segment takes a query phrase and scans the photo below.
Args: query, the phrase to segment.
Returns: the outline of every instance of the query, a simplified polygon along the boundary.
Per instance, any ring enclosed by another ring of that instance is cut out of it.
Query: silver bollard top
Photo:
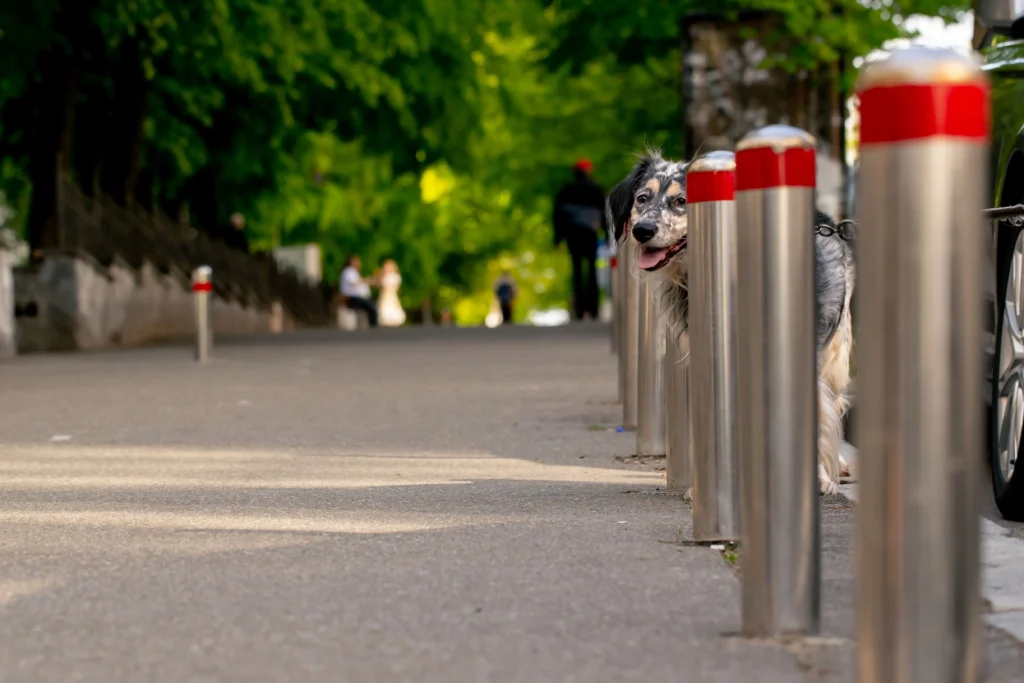
[[[727,151],[714,151],[695,160],[687,167],[687,173],[717,172],[731,172],[736,170],[735,157],[734,153]]]
[[[196,268],[193,272],[192,279],[194,283],[205,283],[210,282],[212,275],[212,268],[204,265]]]
[[[772,148],[777,154],[789,149],[815,149],[816,143],[814,136],[804,130],[791,126],[778,124],[763,127],[749,133],[741,139],[737,146],[737,152],[753,149],[766,148]]]
[[[991,109],[988,81],[977,60],[951,50],[918,46],[897,51],[885,60],[869,65],[860,76],[857,86],[861,119],[860,141],[863,148],[940,138],[966,140],[984,144],[989,136]]]
[[[212,292],[212,269],[208,266],[200,266],[193,271],[192,282],[192,290],[196,293],[207,293]]]
[[[789,125],[771,125],[756,130],[746,135],[737,146],[736,191],[758,190],[787,187],[798,188],[814,188],[816,184],[816,138],[804,130]]]
[[[921,46],[913,46],[895,52],[885,59],[869,64],[861,72],[855,89],[859,92],[870,88],[902,85],[952,85],[987,82],[977,57],[960,54],[952,49]]]
[[[724,151],[715,151],[693,161],[687,168],[686,194],[688,203],[732,201],[735,195],[735,175],[736,165],[735,156],[732,152]]]

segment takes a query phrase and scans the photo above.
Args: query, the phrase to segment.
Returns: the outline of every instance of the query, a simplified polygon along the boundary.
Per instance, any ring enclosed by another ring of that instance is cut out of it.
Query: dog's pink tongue
[[[646,247],[641,249],[638,259],[638,268],[643,269],[653,268],[658,265],[666,255],[667,249],[651,249]]]

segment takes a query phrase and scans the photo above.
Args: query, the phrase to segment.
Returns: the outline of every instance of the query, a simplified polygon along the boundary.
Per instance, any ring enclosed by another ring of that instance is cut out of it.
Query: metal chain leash
[[[815,227],[815,234],[825,237],[829,237],[835,235],[845,241],[852,241],[854,238],[854,229],[856,221],[849,219],[845,219],[838,222],[834,227],[827,224],[820,224]]]
[[[1024,203],[1005,207],[997,207],[983,210],[983,217],[987,220],[995,220],[1007,223],[1013,227],[1024,227]],[[854,238],[856,222],[852,219],[845,219],[836,223],[834,227],[824,223],[815,226],[815,234],[825,237],[837,236],[844,241],[852,241]]]

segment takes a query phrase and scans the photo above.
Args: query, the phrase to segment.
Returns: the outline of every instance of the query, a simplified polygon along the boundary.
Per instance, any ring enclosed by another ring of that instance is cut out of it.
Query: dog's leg
[[[850,406],[848,391],[850,379],[850,359],[853,349],[852,300],[855,284],[855,269],[852,262],[847,265],[846,274],[846,294],[844,306],[844,311],[837,334],[839,338],[839,345],[833,370],[829,374],[833,392],[836,402],[836,409],[841,419],[846,415]],[[849,464],[840,455],[840,476],[850,477],[853,473]]]
[[[842,374],[844,381],[839,384],[833,384],[829,387],[833,399],[832,409],[837,418],[837,423],[835,428],[837,436],[837,449],[841,446],[844,436],[843,419],[849,408],[849,400],[847,394],[847,389],[849,381],[848,368],[848,359],[844,367],[848,370]],[[849,477],[852,471],[849,464],[840,452],[837,456],[839,477]]]
[[[844,438],[842,418],[844,418],[849,408],[849,401],[846,392],[846,388],[844,385],[835,396],[835,412],[839,415],[840,421],[838,426],[840,439]],[[839,459],[840,477],[850,477],[852,474],[852,469],[847,461],[840,452]]]
[[[834,492],[841,476],[849,476],[849,465],[840,454],[843,432],[842,419],[849,407],[847,392],[849,381],[849,362],[852,345],[852,320],[847,302],[847,307],[842,316],[838,328],[822,354],[818,385],[819,398],[819,480],[823,494]]]
[[[841,418],[836,410],[836,401],[831,389],[823,378],[819,376],[818,387],[818,401],[819,433],[818,438],[819,466],[818,471],[819,487],[822,494],[836,494],[840,475],[840,457],[841,433],[842,425]]]

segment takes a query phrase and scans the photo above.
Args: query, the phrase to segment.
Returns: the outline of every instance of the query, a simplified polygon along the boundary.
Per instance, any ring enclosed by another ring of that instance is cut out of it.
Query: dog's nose
[[[637,223],[632,229],[632,235],[638,242],[642,244],[647,242],[655,236],[657,229],[652,223]]]

